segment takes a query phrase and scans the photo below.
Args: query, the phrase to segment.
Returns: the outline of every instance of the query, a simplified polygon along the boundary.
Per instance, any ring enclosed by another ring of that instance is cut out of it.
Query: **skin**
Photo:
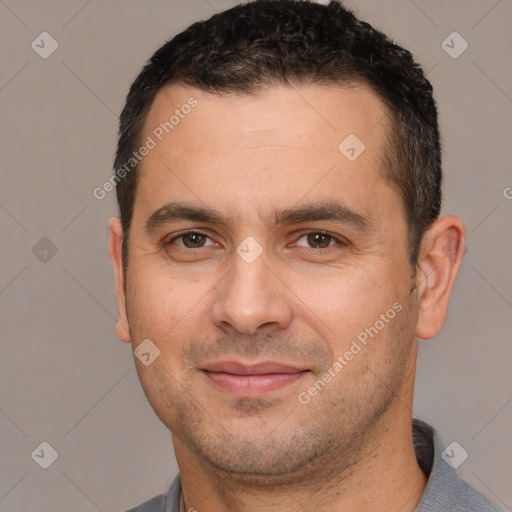
[[[374,93],[364,87],[343,88],[333,86],[271,87],[255,95],[214,95],[177,84],[160,90],[147,117],[144,139],[192,96],[199,104],[143,160],[130,233],[126,289],[121,256],[122,230],[119,218],[111,219],[110,255],[115,269],[120,321],[115,332],[135,349],[147,337],[160,349],[160,356],[148,367],[135,358],[137,371],[147,398],[161,421],[171,430],[187,508],[200,512],[249,511],[414,511],[427,482],[414,455],[411,432],[413,391],[418,340],[435,337],[445,322],[450,293],[461,262],[465,233],[462,222],[455,216],[438,218],[424,237],[417,271],[411,268],[407,248],[406,220],[400,195],[381,177],[389,127],[386,108]],[[222,359],[245,362],[280,361],[306,370],[293,383],[263,395],[241,397],[216,387],[201,369],[210,362]],[[337,201],[367,219],[367,229],[337,220],[308,220],[288,225],[271,223],[273,212],[317,201]],[[363,332],[398,302],[402,309],[305,405],[298,400],[298,394],[311,388]],[[144,229],[148,218],[170,200],[213,209],[227,217],[227,224],[188,220],[162,224],[151,230]],[[337,147],[350,134],[356,134],[367,149],[354,161],[349,161]],[[251,264],[241,258],[236,249],[248,237],[255,239],[263,251]],[[199,230],[207,237],[174,238],[188,230]],[[327,232],[333,238],[314,238],[317,231]]]

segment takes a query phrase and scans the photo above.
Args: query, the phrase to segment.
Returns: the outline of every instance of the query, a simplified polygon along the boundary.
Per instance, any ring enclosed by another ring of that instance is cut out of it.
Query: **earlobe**
[[[115,329],[116,336],[122,341],[128,343],[131,341],[129,331],[129,327],[126,309],[126,294],[124,278],[124,272],[122,254],[123,233],[121,221],[120,217],[115,217],[110,220],[110,229],[109,254],[114,268],[116,287],[116,292],[120,319]]]
[[[417,287],[418,291],[418,321],[416,329],[416,337],[423,339],[431,339],[439,333],[445,323],[450,295],[463,258],[465,243],[465,229],[461,220],[454,216],[445,216],[437,219],[423,237],[419,266]]]

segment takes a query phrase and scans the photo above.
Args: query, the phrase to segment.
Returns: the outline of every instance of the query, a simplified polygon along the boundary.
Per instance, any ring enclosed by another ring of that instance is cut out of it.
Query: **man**
[[[465,239],[464,225],[456,216],[440,217],[441,160],[436,108],[430,84],[410,54],[333,1],[327,6],[299,0],[255,0],[193,25],[158,50],[132,85],[120,122],[120,135],[115,165],[120,217],[111,220],[110,254],[115,268],[120,320],[115,332],[122,341],[132,344],[138,376],[152,408],[171,432],[180,473],[167,492],[132,510],[205,512],[300,511],[496,511],[500,509],[458,477],[441,456],[444,446],[434,428],[411,416],[418,340],[435,337],[445,322],[450,293],[461,263]]]

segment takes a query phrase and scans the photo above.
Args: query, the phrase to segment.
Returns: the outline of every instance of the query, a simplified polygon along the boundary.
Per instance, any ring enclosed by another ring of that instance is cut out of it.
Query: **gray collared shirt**
[[[466,482],[459,478],[455,470],[443,459],[441,455],[445,448],[439,435],[433,427],[421,420],[413,419],[413,439],[415,452],[421,468],[428,477],[428,482],[422,497],[415,512],[505,512],[498,507]],[[171,485],[167,493],[156,497],[126,512],[180,512],[181,483],[179,474]]]

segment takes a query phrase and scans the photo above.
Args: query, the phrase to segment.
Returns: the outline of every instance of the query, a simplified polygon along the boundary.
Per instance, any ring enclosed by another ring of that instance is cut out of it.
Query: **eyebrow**
[[[271,227],[295,224],[311,221],[324,220],[350,225],[364,232],[371,230],[372,224],[369,218],[340,203],[331,201],[318,201],[305,204],[295,208],[275,210],[267,222]],[[232,222],[229,218],[211,208],[178,202],[169,202],[154,212],[147,221],[144,228],[147,231],[153,231],[161,227],[177,221],[184,220],[231,226]]]

